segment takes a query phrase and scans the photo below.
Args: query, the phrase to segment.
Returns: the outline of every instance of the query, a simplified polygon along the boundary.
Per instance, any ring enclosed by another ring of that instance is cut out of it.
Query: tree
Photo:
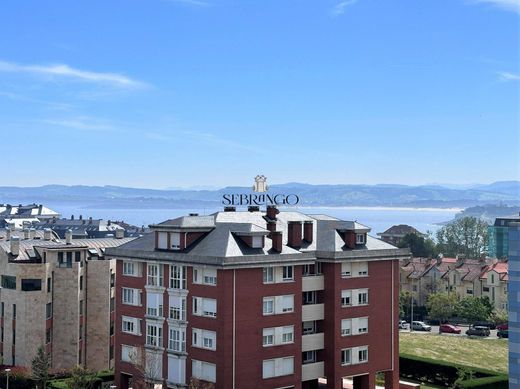
[[[399,316],[402,318],[408,317],[410,313],[410,309],[413,295],[413,292],[407,291],[401,291],[399,295]]]
[[[491,315],[490,319],[495,325],[506,323],[508,322],[508,311],[503,309],[494,309]]]
[[[457,311],[458,297],[455,293],[450,293],[443,292],[439,293],[433,293],[428,296],[427,304],[428,314],[430,318],[439,320],[441,323],[446,321],[455,315]]]
[[[71,377],[66,381],[70,389],[89,389],[93,388],[95,383],[96,379],[95,375],[90,371],[78,365],[71,370]]]
[[[477,259],[485,257],[488,238],[487,229],[488,225],[483,221],[474,217],[465,217],[456,220],[446,225],[437,231],[438,250],[444,254],[450,256],[455,256],[458,254],[464,254],[466,258],[473,258]]]
[[[416,257],[433,258],[436,254],[436,248],[435,244],[431,238],[422,236],[415,233],[408,233],[399,241],[398,246],[400,248],[409,248],[415,258]]]
[[[162,359],[161,355],[144,349],[144,347],[140,347],[134,352],[129,355],[131,362],[134,366],[136,373],[133,377],[134,383],[133,387],[139,389],[143,388],[146,389],[150,389],[154,387],[154,383],[161,379],[162,363]]]
[[[46,389],[47,382],[49,378],[50,360],[48,355],[45,351],[43,346],[40,346],[37,350],[36,355],[32,361],[32,376],[34,380],[37,384],[40,389]]]
[[[457,309],[459,316],[471,322],[482,320],[488,320],[493,312],[493,306],[487,296],[479,297],[475,297],[469,296],[462,299],[459,303]]]
[[[210,382],[202,382],[199,380],[193,377],[191,378],[190,379],[188,385],[188,389],[214,389],[214,384]]]

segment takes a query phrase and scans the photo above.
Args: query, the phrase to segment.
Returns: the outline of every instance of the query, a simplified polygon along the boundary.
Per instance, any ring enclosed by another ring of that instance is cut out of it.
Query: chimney
[[[35,237],[35,228],[30,228],[29,231],[29,239],[34,239]]]
[[[79,215],[79,220],[83,220],[82,215]]]
[[[11,231],[8,227],[8,229],[6,229],[6,240],[10,240],[11,236]]]
[[[277,252],[280,253],[282,250],[283,243],[282,242],[282,232],[280,231],[274,231],[270,233],[270,237],[272,241],[272,249]]]
[[[72,244],[72,230],[68,229],[65,234],[66,244],[68,245]]]
[[[41,215],[42,214],[42,210],[43,206],[41,203],[38,207],[38,215]]]
[[[304,224],[304,240],[308,243],[312,243],[313,239],[313,222],[311,221],[305,221]]]
[[[124,235],[125,230],[121,228],[119,228],[115,230],[115,238],[117,239],[121,239],[125,236]]]
[[[89,217],[89,223],[87,224],[92,224],[92,217]]]
[[[276,220],[276,216],[279,212],[279,211],[275,205],[268,205],[267,208],[267,217],[272,220]]]
[[[267,222],[267,231],[268,229],[271,233],[272,232],[276,231],[276,221],[270,220],[268,221]]]
[[[302,239],[302,222],[300,221],[289,221],[288,224],[288,246],[292,247],[297,249],[301,247]]]
[[[258,206],[248,206],[248,211],[251,212],[256,212],[260,211],[260,207]]]
[[[71,219],[69,220],[74,220],[74,215],[71,215]]]
[[[224,212],[234,212],[236,211],[236,207],[232,206],[225,206],[224,208]]]
[[[107,226],[110,226],[111,224],[111,220],[107,220]]]
[[[20,238],[17,236],[12,236],[10,240],[10,251],[13,256],[17,256],[19,255],[20,247]]]
[[[24,238],[25,240],[29,239],[30,235],[30,233],[29,228],[24,228],[23,230]]]
[[[44,231],[44,240],[48,241],[52,239],[52,230],[49,228],[45,228]]]

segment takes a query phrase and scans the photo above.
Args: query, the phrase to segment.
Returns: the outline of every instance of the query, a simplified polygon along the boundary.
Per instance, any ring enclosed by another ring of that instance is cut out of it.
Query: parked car
[[[508,323],[504,323],[497,325],[496,328],[498,330],[508,330]]]
[[[410,329],[410,324],[404,320],[400,320],[398,324],[398,328],[400,329],[404,329],[406,330]]]
[[[508,329],[499,329],[498,328],[497,333],[498,338],[508,338]]]
[[[431,331],[432,327],[429,325],[421,321],[412,321],[412,329],[418,331]]]
[[[484,336],[486,337],[490,335],[490,331],[489,327],[485,326],[483,326],[471,325],[467,331],[466,330],[466,334],[469,336]]]
[[[495,323],[487,321],[481,321],[473,323],[473,326],[483,326],[487,327],[492,330],[496,329],[496,327]]]
[[[458,327],[454,325],[448,324],[447,323],[445,324],[440,325],[439,330],[442,333],[446,333],[459,334],[461,333],[461,329]]]

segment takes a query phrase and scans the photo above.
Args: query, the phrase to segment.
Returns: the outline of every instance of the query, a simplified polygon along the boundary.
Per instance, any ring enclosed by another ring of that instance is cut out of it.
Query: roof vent
[[[20,251],[20,240],[18,236],[12,236],[10,240],[10,251],[13,256],[18,256]]]
[[[225,206],[224,208],[224,212],[234,212],[236,211],[236,207],[232,206]]]
[[[248,206],[248,211],[251,212],[258,212],[260,211],[260,207],[258,206]]]
[[[199,214],[197,213],[189,213],[189,216],[194,217],[199,216]]]

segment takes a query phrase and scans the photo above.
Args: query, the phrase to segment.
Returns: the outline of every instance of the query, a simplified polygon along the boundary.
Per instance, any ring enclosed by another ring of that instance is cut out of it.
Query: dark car
[[[441,324],[439,328],[439,332],[444,333],[448,333],[459,334],[461,333],[461,329],[458,327],[454,325],[448,324]]]
[[[485,326],[481,326],[473,325],[469,327],[469,329],[465,333],[469,336],[481,336],[486,337],[490,335],[490,331],[489,327]]]
[[[508,323],[504,323],[497,325],[496,328],[498,330],[508,330]]]
[[[496,327],[495,323],[487,321],[481,321],[473,323],[473,326],[483,326],[487,327],[492,330],[496,329]]]
[[[508,338],[508,329],[499,329],[498,328],[497,333],[498,338]]]

